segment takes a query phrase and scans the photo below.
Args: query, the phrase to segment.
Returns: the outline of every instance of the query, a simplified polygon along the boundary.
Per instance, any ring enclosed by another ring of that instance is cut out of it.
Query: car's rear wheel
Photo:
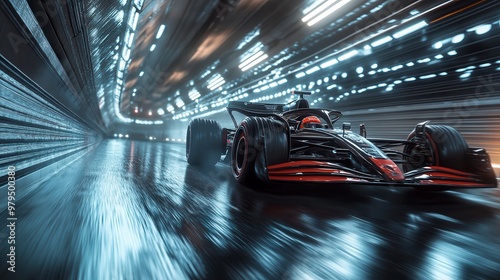
[[[287,130],[285,124],[277,120],[261,117],[247,117],[240,125],[235,134],[233,145],[231,152],[231,166],[233,174],[236,180],[242,184],[249,185],[256,182],[266,180],[265,167],[271,165],[281,163],[288,161],[289,155],[289,139]]]
[[[444,125],[427,125],[425,128],[426,137],[422,138],[416,134],[415,130],[410,133],[407,140],[414,143],[405,145],[404,151],[406,162],[403,167],[404,171],[406,172],[426,166],[432,165],[445,167],[457,170],[466,171],[466,153],[468,146],[465,140],[459,132],[452,127]]]
[[[222,151],[221,149],[222,133],[219,123],[213,120],[201,119],[193,119],[188,126],[186,138],[186,158],[189,164],[193,165],[212,166],[216,164],[220,159]]]

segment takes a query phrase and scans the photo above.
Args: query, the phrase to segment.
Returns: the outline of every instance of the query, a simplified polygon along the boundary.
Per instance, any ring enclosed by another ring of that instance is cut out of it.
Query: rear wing
[[[227,106],[227,110],[236,128],[238,127],[238,124],[234,117],[233,112],[237,112],[242,114],[246,116],[257,116],[261,117],[272,116],[276,116],[281,119],[277,114],[284,112],[284,104],[276,104],[256,103],[241,101],[230,101]]]

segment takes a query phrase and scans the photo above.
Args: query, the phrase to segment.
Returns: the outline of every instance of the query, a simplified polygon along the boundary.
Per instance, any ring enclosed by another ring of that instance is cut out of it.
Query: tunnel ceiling
[[[354,46],[362,49],[362,45],[384,37],[386,31],[400,30],[423,20],[430,22],[444,16],[460,12],[487,1],[399,1],[373,0],[369,1],[257,0],[224,0],[190,1],[123,0],[119,1],[86,0],[83,9],[90,43],[95,84],[101,110],[115,113],[122,122],[144,121],[149,122],[181,118],[186,111],[199,113],[217,108],[225,102],[258,93],[257,86],[274,81],[283,83],[310,67],[312,61],[324,59],[323,64],[334,54],[338,57]],[[304,17],[318,6],[323,11],[335,7],[336,11],[311,26]],[[252,56],[255,60],[252,64],[244,60]]]

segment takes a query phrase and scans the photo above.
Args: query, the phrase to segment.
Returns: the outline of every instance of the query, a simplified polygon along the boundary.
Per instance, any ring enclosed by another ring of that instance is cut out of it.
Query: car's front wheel
[[[288,161],[289,155],[289,139],[285,125],[281,122],[270,118],[258,117],[247,117],[240,125],[235,134],[233,145],[231,152],[231,169],[236,180],[242,184],[248,185],[260,181],[266,181],[265,167],[271,165],[281,163]]]
[[[457,170],[466,171],[466,154],[468,145],[460,133],[451,126],[443,125],[425,125],[424,137],[417,135],[415,130],[410,133],[407,140],[412,143],[406,145],[404,149],[405,158],[404,171],[407,172],[419,168],[432,165],[445,167]]]

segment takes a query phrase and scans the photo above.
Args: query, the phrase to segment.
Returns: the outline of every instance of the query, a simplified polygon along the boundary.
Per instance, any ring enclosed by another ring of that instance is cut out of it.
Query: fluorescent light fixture
[[[130,47],[132,47],[132,45],[135,34],[134,32],[131,32],[129,36],[127,41],[127,45]]]
[[[416,62],[420,63],[427,63],[431,61],[431,59],[429,58],[423,58],[425,59],[421,59]]]
[[[259,51],[242,61],[239,66],[240,69],[246,66],[257,59],[263,55],[264,55],[264,53],[263,51]]]
[[[265,54],[261,56],[246,66],[240,69],[243,71],[246,71],[251,68],[255,66],[259,63],[263,61],[269,57],[267,56],[269,55]]]
[[[315,1],[317,2],[313,3],[313,6],[317,6],[314,9],[310,10],[311,9],[306,9],[307,13],[302,19],[303,22],[306,22],[310,20],[314,17],[316,16],[330,6],[338,0],[329,0],[318,6],[317,4],[321,1]]]
[[[342,0],[329,8],[325,10],[322,7],[323,5],[320,6],[311,12],[311,13],[317,10],[319,10],[324,11],[310,20],[303,20],[309,15],[307,15],[302,19],[305,23],[307,21],[307,26],[311,26],[315,24],[329,15],[343,6],[349,2],[351,1],[349,0]],[[329,5],[335,1],[328,1]]]
[[[385,37],[380,39],[370,44],[372,47],[376,47],[382,45],[391,41],[392,41],[392,37],[391,36],[387,36]]]
[[[400,64],[401,65],[397,65],[391,68],[392,71],[395,71],[400,69],[404,67],[404,66]]]
[[[213,90],[219,87],[225,83],[226,82],[224,78],[219,74],[215,74],[208,82],[208,84],[207,88],[210,88],[208,89]]]
[[[491,24],[483,24],[481,25],[480,25],[476,27],[475,26],[475,30],[476,34],[481,35],[486,33],[490,31],[492,27]]]
[[[320,67],[322,68],[326,68],[331,66],[339,62],[338,61],[335,57],[334,59],[332,59],[321,64]]]
[[[269,84],[269,87],[274,87],[278,86],[278,83],[277,82],[273,82]]]
[[[175,102],[176,102],[176,106],[179,108],[183,107],[185,104],[181,98],[177,98]]]
[[[157,31],[156,39],[159,39],[162,35],[164,31],[165,27],[165,26],[163,23],[159,28],[158,33]]]
[[[139,74],[139,76],[143,76],[144,75],[144,71],[141,71]]]
[[[298,72],[300,73],[297,73],[295,77],[298,78],[300,78],[305,76],[307,75],[303,72]]]
[[[122,60],[120,60],[119,69],[120,71],[124,71],[124,70],[126,66],[126,61]]]
[[[379,5],[374,8],[370,10],[370,13],[375,13],[382,9],[384,6],[385,5],[380,4],[382,5]]]
[[[168,112],[172,112],[176,109],[170,104],[168,104],[166,108]]]
[[[159,116],[160,115],[161,116],[165,114],[165,111],[161,108],[160,107],[157,111]]]
[[[124,47],[122,54],[123,59],[126,61],[128,61],[130,57],[131,50],[127,47]]]
[[[129,25],[132,30],[135,31],[137,26],[139,14],[138,12],[135,12],[133,17],[132,15],[129,21]],[[135,8],[131,9],[134,10],[135,10]]]
[[[452,39],[452,43],[458,43],[462,41],[465,37],[465,35],[463,34],[459,34],[455,35]]]
[[[348,59],[358,54],[359,52],[357,50],[354,50],[350,51],[342,55],[338,58],[339,61],[343,61]]]
[[[154,45],[151,45],[150,50],[151,52],[154,51],[155,47],[156,49],[156,44],[152,44]]]
[[[464,79],[470,77],[471,73],[472,72],[467,72],[459,76],[460,78]]]
[[[438,49],[440,49],[443,45],[444,44],[440,41],[436,42],[434,45],[433,43],[433,48]]]
[[[218,74],[219,75],[215,75],[210,81],[209,79],[209,86],[216,84],[222,80],[224,80],[224,78]]]
[[[221,77],[221,78],[217,80],[217,81],[210,84],[209,84],[208,88],[211,90],[213,90],[220,87],[221,86],[227,82]]]
[[[393,34],[393,37],[397,39],[398,39],[409,34],[414,32],[428,25],[425,21],[422,21],[418,23],[400,31]]]
[[[199,98],[200,96],[201,98],[201,94],[195,89],[194,89],[190,91],[188,95],[190,99],[194,101],[195,100]]]
[[[455,50],[451,51],[450,50],[447,54],[450,56],[452,56],[457,55],[457,51]]]
[[[303,13],[304,15],[309,13],[314,9],[324,2],[326,0],[315,0],[314,2],[303,10]]]
[[[246,60],[252,56],[253,55],[260,51],[264,46],[262,42],[257,42],[256,44],[249,49],[243,54],[241,58],[240,63]]]
[[[313,67],[305,71],[308,75],[318,71],[320,70],[320,67],[316,66],[314,67]]]
[[[129,14],[130,15],[128,19],[128,24],[131,28],[133,26],[133,22],[135,17],[134,17],[136,10],[136,8],[134,7],[132,7]]]
[[[278,81],[279,86],[280,85],[286,83],[288,80],[285,78],[284,78]]]

